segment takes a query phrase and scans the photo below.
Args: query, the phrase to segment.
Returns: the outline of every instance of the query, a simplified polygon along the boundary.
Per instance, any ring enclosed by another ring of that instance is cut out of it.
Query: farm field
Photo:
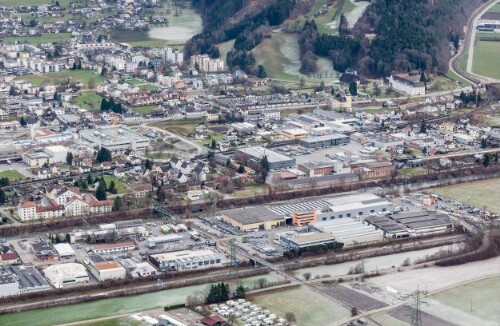
[[[39,36],[9,36],[3,37],[3,43],[12,43],[16,41],[27,42],[25,43],[36,45],[48,43],[52,43],[56,42],[58,43],[68,41],[71,37],[71,33],[60,33],[56,34],[46,34]]]
[[[500,13],[500,2],[496,4],[489,9],[488,12],[499,13]]]
[[[295,324],[303,326],[324,326],[343,319],[350,316],[350,311],[346,308],[332,300],[326,298],[305,288],[302,287],[298,288],[272,292],[266,292],[261,294],[257,294],[248,298],[251,302],[265,308],[278,315],[284,317],[287,312],[294,312],[297,321]]]
[[[426,190],[427,193],[437,194],[442,197],[460,201],[464,203],[469,203],[479,208],[487,207],[485,208],[494,212],[500,215],[500,201],[498,200],[500,197],[500,179],[498,178],[479,181],[448,186],[444,187],[434,188]]]
[[[6,170],[8,171],[4,171],[0,172],[0,178],[8,178],[10,182],[18,180],[22,180],[24,177],[22,174],[14,170]]]
[[[49,83],[56,84],[66,82],[69,78],[71,82],[80,82],[84,84],[86,89],[88,86],[89,80],[94,79],[96,83],[102,82],[106,79],[90,70],[68,70],[66,71],[62,71],[42,74],[32,75],[27,75],[18,77],[18,79],[24,80],[32,83],[36,86],[40,86],[45,83]]]
[[[23,0],[21,4],[18,0],[0,0],[0,5],[8,7],[19,6],[20,4],[28,6],[35,5],[45,4],[50,3],[50,1],[44,0]],[[59,0],[60,5],[64,7],[67,7],[70,1],[71,0]]]
[[[493,78],[500,79],[500,66],[498,63],[498,59],[500,51],[500,42],[488,41],[480,41],[475,45],[472,71],[475,73],[482,76]]]
[[[168,26],[164,27],[152,27],[148,33],[148,36],[153,39],[160,39],[165,41],[169,44],[183,44],[193,36],[202,31],[202,22],[201,17],[195,10],[187,8],[177,9],[174,6],[169,7],[171,12],[168,15],[165,8],[155,10],[155,15],[158,15],[166,17],[168,21]],[[177,11],[178,15],[172,14]]]
[[[430,296],[425,298],[426,304],[423,308],[423,310],[457,325],[481,325],[488,326],[498,325],[497,323],[500,319],[500,311],[498,308],[498,299],[500,296],[500,276],[498,276],[459,286]]]

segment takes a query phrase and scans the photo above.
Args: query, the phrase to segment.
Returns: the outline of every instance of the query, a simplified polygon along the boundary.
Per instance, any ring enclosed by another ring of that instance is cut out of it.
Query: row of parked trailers
[[[188,228],[186,225],[182,224],[175,225],[171,224],[165,224],[167,225],[162,225],[160,229],[162,233],[166,234],[175,233],[185,232],[189,229]]]

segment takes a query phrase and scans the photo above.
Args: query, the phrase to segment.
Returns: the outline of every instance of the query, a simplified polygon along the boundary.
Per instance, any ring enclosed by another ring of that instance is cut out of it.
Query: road
[[[449,68],[452,72],[473,84],[487,82],[500,82],[500,80],[480,76],[472,72],[472,67],[474,51],[476,31],[478,19],[491,7],[499,0],[490,0],[477,9],[476,10],[469,19],[467,26],[466,34],[462,45],[456,55],[452,57],[449,63]],[[461,70],[458,63],[466,52],[468,56],[466,71]]]

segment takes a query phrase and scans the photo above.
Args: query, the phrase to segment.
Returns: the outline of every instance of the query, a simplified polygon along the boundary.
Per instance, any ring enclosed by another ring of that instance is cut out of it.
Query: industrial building
[[[58,244],[54,244],[53,246],[59,256],[60,259],[69,259],[75,257],[75,252],[71,246],[69,244],[65,243],[60,243]]]
[[[278,214],[266,207],[256,206],[254,207],[245,207],[222,211],[221,214],[223,221],[240,230],[246,231],[257,230],[267,230],[284,225],[285,224],[285,220],[284,216]]]
[[[365,218],[365,223],[371,225],[380,230],[383,231],[385,236],[397,239],[400,238],[427,236],[450,232],[454,230],[454,224],[448,215],[431,213],[424,211],[419,212],[413,212],[399,213],[388,216],[373,216]]]
[[[291,189],[296,190],[311,189],[321,187],[333,187],[354,182],[359,181],[359,175],[354,173],[340,173],[326,176],[305,178],[299,179],[289,180],[288,185]]]
[[[177,234],[169,234],[167,235],[156,236],[148,238],[147,243],[149,248],[153,248],[159,245],[161,245],[171,243],[176,243],[181,241],[183,237]]]
[[[56,145],[52,146],[48,146],[44,148],[36,148],[31,151],[28,151],[23,154],[23,162],[32,167],[40,167],[46,164],[49,164],[65,162],[68,151],[67,148],[61,145]]]
[[[198,270],[223,267],[225,263],[224,255],[220,254],[208,249],[203,250],[183,251],[172,252],[150,255],[148,257],[148,261],[160,271],[162,272],[167,271],[183,271]]]
[[[306,148],[326,148],[342,144],[346,144],[349,143],[349,136],[339,133],[335,133],[333,134],[320,136],[304,138],[299,140],[299,145],[300,145]]]
[[[242,148],[237,150],[235,154],[236,159],[241,162],[246,162],[250,167],[255,168],[259,166],[262,159],[266,155],[268,163],[269,167],[269,170],[280,170],[290,168],[294,168],[296,164],[296,160],[292,158],[286,156],[269,149],[262,147],[248,147],[246,148]]]
[[[94,244],[92,247],[92,252],[95,254],[111,254],[130,251],[135,249],[137,244],[133,241],[121,241],[123,242],[110,243],[106,243]]]
[[[10,271],[6,270],[4,267],[0,266],[0,298],[18,295],[20,294],[19,285],[19,284]]]
[[[323,162],[316,162],[314,161],[310,162],[306,162],[298,164],[297,168],[301,171],[305,172],[308,177],[320,176],[324,176],[331,175],[335,173],[341,172],[343,166],[342,162],[334,160]]]
[[[80,131],[80,138],[92,144],[96,148],[104,148],[116,153],[123,152],[127,150],[144,150],[150,146],[150,139],[141,135],[122,125],[112,128],[106,127],[95,129],[86,129]]]
[[[392,202],[378,196],[371,194],[356,194],[352,195],[347,195],[331,197],[313,201],[305,201],[297,203],[279,205],[268,208],[279,216],[283,216],[289,221],[296,225],[302,225],[319,221],[325,221],[339,218],[368,216],[374,214],[390,212],[394,211],[394,206]]]
[[[280,236],[280,240],[295,250],[303,249],[313,247],[328,245],[337,243],[335,236],[331,234],[327,233],[310,232],[303,234],[297,233],[293,235],[284,235]]]
[[[93,275],[101,282],[108,280],[122,279],[126,277],[126,269],[117,262],[115,261],[105,261],[102,257],[98,256],[91,257],[91,265],[90,270]]]
[[[88,273],[86,269],[83,265],[75,263],[66,263],[64,264],[52,265],[46,268],[44,271],[45,276],[50,283],[56,288],[62,288],[68,285],[80,283],[89,283],[89,277]]]
[[[36,259],[40,261],[44,261],[57,260],[59,257],[57,253],[53,247],[48,243],[42,242],[31,243],[32,251],[36,257]]]
[[[383,232],[372,226],[363,224],[363,223],[352,218],[343,218],[341,219],[336,219],[318,222],[310,224],[311,229],[324,233],[328,233],[333,235],[337,241],[343,243],[345,247],[350,247],[362,244],[366,244],[383,241]]]
[[[318,220],[323,221],[343,218],[356,217],[364,217],[375,214],[381,213],[385,213],[394,211],[394,204],[387,200],[376,195],[367,193],[357,194],[333,197],[324,200],[329,204],[327,209],[322,210],[318,215]]]
[[[24,293],[29,292],[45,290],[50,288],[49,284],[38,270],[31,264],[27,264],[23,265],[13,265],[9,267],[10,270],[19,284],[19,289],[20,293]]]

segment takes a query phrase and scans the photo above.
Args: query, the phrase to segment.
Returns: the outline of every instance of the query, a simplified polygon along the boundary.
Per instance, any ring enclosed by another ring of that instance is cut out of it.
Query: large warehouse
[[[393,238],[402,238],[426,236],[450,232],[454,230],[454,224],[448,215],[444,214],[436,214],[422,211],[420,212],[410,212],[394,214],[390,216],[373,216],[366,218],[365,223],[372,225],[384,232],[385,236]]]
[[[76,263],[66,263],[64,264],[52,265],[48,267],[43,271],[48,281],[56,288],[62,288],[65,286],[78,283],[89,283],[89,277],[88,273],[86,269],[83,265]]]
[[[124,126],[118,126],[113,128],[106,127],[95,129],[86,129],[80,131],[80,138],[92,144],[96,148],[105,148],[113,152],[123,152],[127,150],[144,150],[150,146],[150,139],[141,135]]]
[[[324,200],[329,203],[329,208],[319,213],[318,218],[319,221],[324,221],[338,218],[353,217],[365,217],[373,214],[390,212],[394,211],[394,204],[387,200],[376,195],[367,193],[360,194],[356,194],[343,196],[333,197]]]
[[[326,148],[342,144],[346,144],[350,142],[349,136],[339,133],[335,133],[333,134],[321,136],[311,137],[304,138],[299,140],[299,145],[300,145],[306,148]]]
[[[328,233],[310,232],[311,233],[300,234],[296,234],[291,236],[287,235],[284,235],[280,237],[281,240],[295,250],[303,249],[313,247],[328,245],[332,245],[338,242],[337,241],[334,235]]]
[[[91,262],[91,271],[94,276],[100,281],[122,279],[126,277],[126,269],[117,262],[115,261],[107,261],[101,259],[95,260]]]
[[[352,218],[343,218],[341,219],[336,219],[318,222],[309,224],[311,228],[317,231],[325,233],[329,233],[333,235],[337,241],[344,244],[344,248],[362,244],[367,244],[382,241],[383,239],[383,232],[372,226],[363,224],[363,223]]]
[[[195,250],[170,252],[150,255],[147,260],[160,271],[183,271],[207,269],[223,267],[225,263],[224,255],[205,248],[204,250]]]
[[[235,154],[236,159],[241,162],[246,162],[250,167],[255,168],[259,165],[263,157],[266,156],[268,161],[269,166],[269,170],[281,170],[290,168],[294,168],[296,164],[296,160],[294,159],[276,152],[270,149],[258,146],[259,147],[250,147],[238,149]]]
[[[256,206],[254,207],[245,207],[222,211],[221,214],[223,221],[240,230],[246,231],[257,230],[267,230],[284,225],[285,225],[285,220],[284,216],[278,214],[266,207]]]
[[[300,224],[293,222],[294,215],[298,212],[302,215],[308,212],[315,212],[315,219],[307,222],[325,221],[339,218],[354,217],[363,217],[380,213],[390,212],[394,211],[394,206],[392,202],[378,196],[371,194],[355,194],[351,195],[347,195],[331,197],[313,201],[305,201],[297,203],[279,205],[270,207],[270,209],[279,216],[283,216],[287,219],[291,219],[294,224]]]
[[[69,259],[75,257],[75,252],[69,243],[60,243],[58,244],[54,244],[53,246],[54,248],[58,254],[60,259]]]

